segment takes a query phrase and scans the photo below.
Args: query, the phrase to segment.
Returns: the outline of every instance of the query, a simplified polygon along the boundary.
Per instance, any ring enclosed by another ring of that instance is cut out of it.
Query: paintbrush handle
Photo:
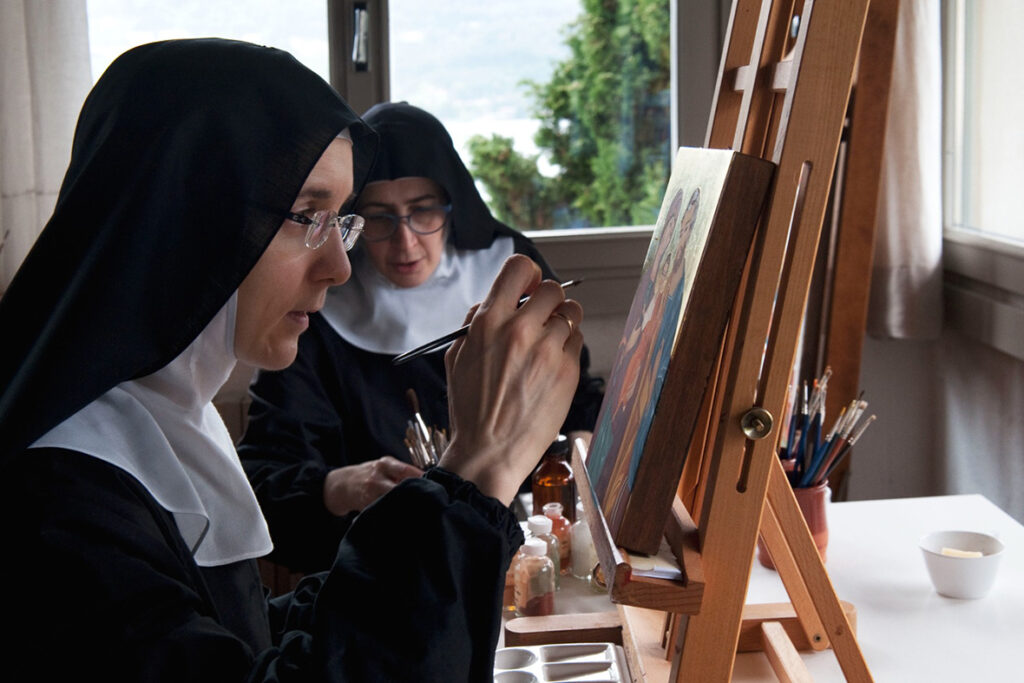
[[[392,361],[393,365],[400,365],[414,359],[445,347],[453,343],[458,339],[468,333],[469,326],[468,324],[456,330],[409,351],[395,357]]]
[[[419,357],[446,347],[468,333],[470,325],[467,324],[449,333],[416,348],[395,357],[392,361],[393,365],[400,365]],[[578,278],[564,282],[560,284],[563,290],[581,283],[583,280]],[[518,305],[521,306],[529,299],[529,296],[524,296],[519,300]]]

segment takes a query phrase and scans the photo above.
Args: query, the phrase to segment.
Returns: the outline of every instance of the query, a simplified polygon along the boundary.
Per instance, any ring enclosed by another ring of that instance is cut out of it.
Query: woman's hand
[[[356,465],[347,466],[330,470],[325,479],[323,492],[325,505],[328,511],[335,515],[340,516],[353,511],[360,511],[405,479],[421,477],[422,473],[420,469],[390,456],[385,456],[381,458]]]
[[[485,300],[469,315],[470,333],[456,342],[446,354],[452,440],[439,465],[476,484],[486,494],[508,504],[558,432],[566,416],[579,378],[579,362],[583,341],[579,327],[583,310],[576,301],[566,300],[562,288],[554,281],[542,281],[539,267],[527,257],[516,254],[507,260]],[[529,300],[519,308],[518,301],[525,294],[530,294]]]

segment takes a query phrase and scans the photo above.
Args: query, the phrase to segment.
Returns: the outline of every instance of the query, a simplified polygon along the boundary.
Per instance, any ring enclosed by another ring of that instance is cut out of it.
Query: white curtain
[[[867,329],[873,337],[923,340],[939,338],[942,328],[941,298],[942,278],[941,254],[942,250],[942,83],[940,3],[935,0],[900,0],[880,194],[875,250]]]
[[[877,432],[873,427],[859,446],[850,497],[866,498],[979,492],[1016,519],[1024,523],[1024,465],[1020,445],[1024,439],[1024,362],[951,329],[942,330],[941,305],[942,268],[941,161],[941,72],[940,3],[935,0],[901,0],[886,144],[868,330],[874,338],[866,342],[863,384],[879,416]]]
[[[0,239],[0,293],[5,290],[20,263],[50,216],[68,162],[75,123],[82,103],[91,85],[91,77],[85,0],[3,0],[0,4]]]

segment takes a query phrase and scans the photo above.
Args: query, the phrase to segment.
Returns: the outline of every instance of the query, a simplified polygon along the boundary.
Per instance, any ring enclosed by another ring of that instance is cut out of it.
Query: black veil
[[[405,102],[376,104],[364,113],[364,120],[380,134],[380,152],[368,178],[368,182],[418,176],[432,179],[444,188],[452,202],[450,239],[458,249],[482,249],[490,246],[496,237],[501,235],[517,237],[519,233],[493,217],[479,193],[471,175],[458,154],[449,134],[441,122],[429,113]]]
[[[361,188],[375,152],[376,138],[328,84],[286,52],[236,41],[205,39],[167,41],[140,46],[125,53],[109,67],[87,98],[78,121],[70,164],[61,188],[54,213],[0,301],[0,456],[12,455],[118,383],[152,373],[178,356],[228,300],[269,243],[312,167],[334,137],[348,127],[354,142],[355,190]]]

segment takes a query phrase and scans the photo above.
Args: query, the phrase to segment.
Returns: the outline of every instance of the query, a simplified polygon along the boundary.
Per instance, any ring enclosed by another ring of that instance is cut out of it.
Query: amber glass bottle
[[[570,444],[566,436],[560,434],[547,450],[532,475],[531,484],[533,499],[533,514],[543,514],[543,505],[550,502],[561,502],[563,513],[570,523],[575,522],[576,500],[576,487],[573,471],[569,462]]]

